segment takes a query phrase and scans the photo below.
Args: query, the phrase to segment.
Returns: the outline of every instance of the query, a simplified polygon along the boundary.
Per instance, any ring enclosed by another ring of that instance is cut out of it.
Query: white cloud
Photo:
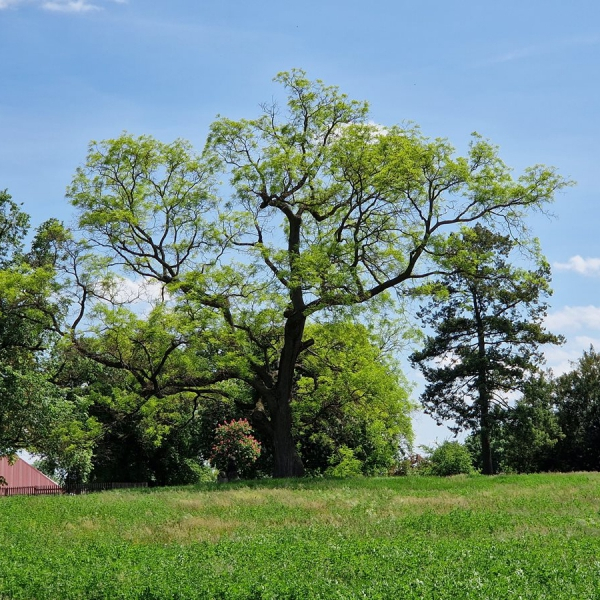
[[[600,330],[600,307],[591,305],[589,306],[566,306],[558,311],[549,314],[546,318],[546,326],[549,330],[558,332],[595,329]]]
[[[573,366],[582,356],[584,351],[588,351],[591,345],[600,350],[600,337],[596,338],[588,336],[577,336],[568,340],[564,346],[547,346],[544,350],[544,354],[546,361],[546,366],[552,369],[554,375],[560,375],[573,370]]]
[[[572,257],[565,263],[554,263],[554,268],[558,270],[574,271],[582,275],[591,277],[600,276],[600,258],[583,258],[578,255]]]
[[[138,279],[134,280],[126,277],[118,277],[110,283],[100,284],[94,292],[107,301],[117,304],[122,304],[131,305],[129,307],[150,305],[160,301],[168,301],[171,297],[162,284],[154,280],[150,280]]]
[[[588,306],[567,306],[556,312],[551,313],[546,317],[545,324],[550,331],[559,332],[582,330],[600,330],[600,307],[590,305]]]
[[[60,2],[44,2],[41,7],[46,10],[58,12],[86,12],[100,10],[101,7],[89,3],[84,0],[72,0],[74,1]]]
[[[551,368],[555,375],[559,375],[571,371],[574,365],[591,345],[600,350],[600,307],[590,306],[566,306],[559,310],[550,314],[546,317],[545,324],[548,330],[554,333],[573,334],[566,336],[566,343],[562,346],[545,346],[544,351],[547,366]],[[580,335],[573,335],[578,331]]]

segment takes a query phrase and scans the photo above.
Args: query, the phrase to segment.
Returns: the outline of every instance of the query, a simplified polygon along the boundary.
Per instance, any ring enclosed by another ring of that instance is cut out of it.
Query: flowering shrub
[[[253,465],[259,457],[261,452],[261,444],[252,436],[252,428],[246,419],[238,419],[218,426],[215,433],[215,440],[212,450],[211,463],[220,471],[230,471],[233,463],[236,470],[243,474]]]

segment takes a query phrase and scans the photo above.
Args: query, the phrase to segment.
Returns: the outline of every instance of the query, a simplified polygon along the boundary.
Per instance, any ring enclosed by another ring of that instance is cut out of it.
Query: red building
[[[51,479],[20,458],[17,458],[16,462],[11,465],[5,456],[0,459],[0,476],[6,480],[6,487],[11,488],[39,487],[46,488],[53,487],[57,489],[61,487]]]

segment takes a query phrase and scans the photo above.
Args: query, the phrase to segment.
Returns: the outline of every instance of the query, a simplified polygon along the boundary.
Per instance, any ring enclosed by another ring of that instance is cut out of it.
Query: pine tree
[[[550,294],[550,268],[534,242],[529,247],[535,263],[533,271],[516,266],[512,260],[519,245],[512,237],[496,234],[480,224],[449,237],[446,258],[439,264],[443,274],[436,283],[436,294],[418,314],[434,334],[426,338],[423,349],[411,355],[411,363],[422,371],[427,381],[421,400],[425,411],[440,422],[452,419],[455,423],[453,431],[470,430],[480,432],[483,474],[492,474],[491,433],[494,421],[505,415],[512,395],[519,391],[544,360],[540,345],[561,342],[560,338],[545,331],[542,323],[547,305],[539,299]]]

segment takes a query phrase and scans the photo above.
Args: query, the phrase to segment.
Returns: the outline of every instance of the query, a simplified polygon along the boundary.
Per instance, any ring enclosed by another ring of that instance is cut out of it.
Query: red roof
[[[30,465],[20,458],[11,466],[6,456],[0,459],[0,476],[4,477],[7,483],[8,487],[50,487],[48,486],[60,487],[57,483]]]

